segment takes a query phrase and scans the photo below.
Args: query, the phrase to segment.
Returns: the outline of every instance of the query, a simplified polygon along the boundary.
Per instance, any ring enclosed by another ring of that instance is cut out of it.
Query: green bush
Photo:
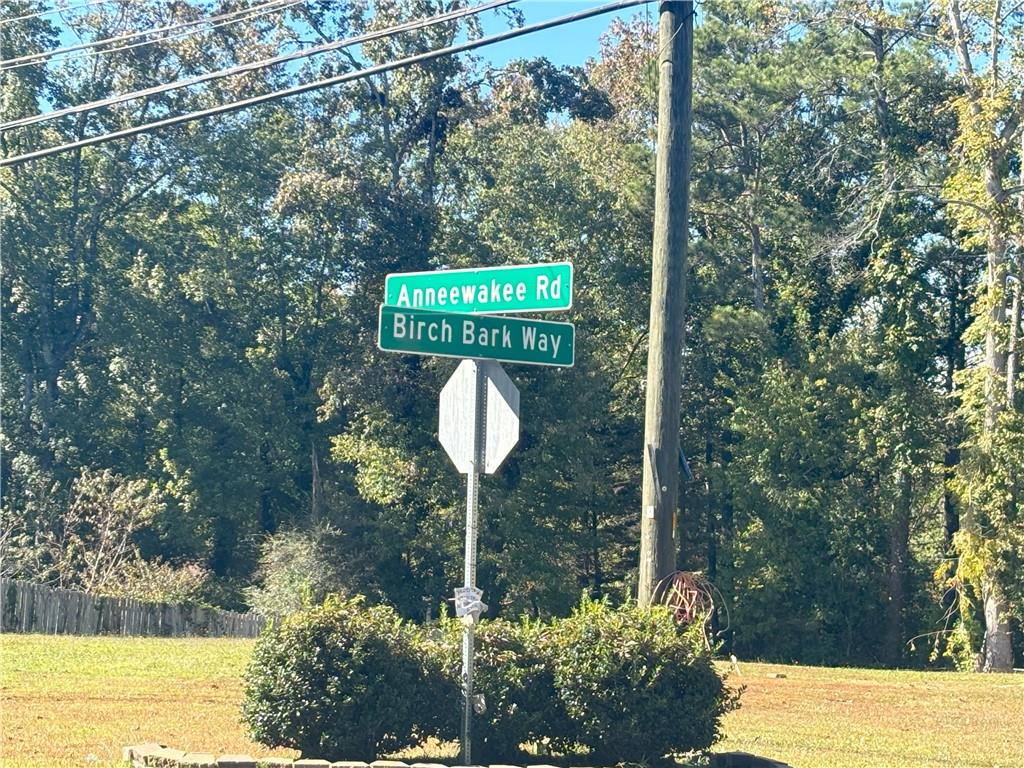
[[[666,609],[609,608],[606,603],[585,600],[570,618],[556,621],[541,646],[546,663],[552,672],[555,689],[570,724],[565,732],[550,734],[557,750],[570,752],[576,744],[587,749],[595,763],[652,762],[666,755],[708,749],[719,737],[719,718],[733,706],[733,700],[714,668],[696,627],[681,631]]]
[[[403,621],[388,607],[364,607],[360,599],[328,598],[322,606],[286,618],[278,628],[269,628],[258,641],[246,673],[242,715],[253,738],[266,745],[298,749],[303,755],[317,758],[373,760],[380,755],[414,746],[430,735],[451,739],[444,713],[459,706],[460,691],[435,663],[438,654],[431,652],[418,630]]]
[[[309,530],[282,530],[263,539],[260,545],[259,565],[260,585],[248,587],[245,591],[247,602],[253,611],[265,616],[285,616],[319,604],[330,594],[350,593],[345,575],[335,554],[340,548],[338,543],[339,533],[328,526],[316,526]]]
[[[474,716],[474,761],[507,763],[521,756],[521,744],[543,742],[564,754],[589,751],[591,764],[649,763],[667,755],[706,749],[717,740],[719,720],[734,702],[716,673],[697,629],[681,631],[665,609],[611,608],[603,602],[585,601],[571,617],[550,623],[486,621],[477,627],[474,689],[486,696],[486,713]],[[452,619],[424,632],[403,622],[390,607],[365,608],[359,600],[331,599],[319,608],[296,614],[261,636],[247,672],[243,716],[254,738],[266,745],[292,747],[311,757],[367,760],[421,744],[425,738],[456,739],[461,715],[461,624]]]
[[[134,598],[146,602],[195,605],[209,605],[208,596],[212,580],[211,573],[201,565],[194,563],[175,565],[161,560],[147,561],[139,559],[127,564],[117,579],[97,590],[97,594],[105,596]]]
[[[548,630],[544,623],[525,621],[518,623],[500,620],[488,620],[477,626],[475,640],[474,691],[485,695],[486,709],[484,715],[473,715],[473,758],[475,762],[510,762],[521,755],[521,744],[541,740],[566,728],[565,715],[555,691],[553,675],[541,654],[542,636]],[[461,653],[462,623],[452,620],[445,625],[449,656],[456,662],[449,666],[457,675],[461,675]]]

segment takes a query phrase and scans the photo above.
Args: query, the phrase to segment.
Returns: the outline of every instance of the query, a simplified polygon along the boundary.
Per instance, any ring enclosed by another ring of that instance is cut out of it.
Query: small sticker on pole
[[[459,587],[455,589],[455,600],[454,598],[456,616],[462,618],[469,616],[475,624],[478,621],[482,613],[486,612],[488,606],[481,601],[483,591],[475,587]]]

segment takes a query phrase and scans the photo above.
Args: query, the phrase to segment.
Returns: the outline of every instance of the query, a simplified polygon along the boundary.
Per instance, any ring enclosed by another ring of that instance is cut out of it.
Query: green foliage
[[[530,60],[518,60],[510,62],[505,66],[502,78],[497,81],[494,87],[494,99],[497,110],[516,122],[533,122],[542,124],[548,121],[552,113],[566,113],[571,117],[587,122],[612,117],[614,111],[605,93],[591,85],[584,69],[577,67],[557,67],[544,57]]]
[[[47,580],[51,565],[46,550],[37,539],[37,533],[52,529],[67,502],[66,491],[51,473],[44,471],[35,457],[24,453],[11,454],[11,447],[5,442],[2,447],[10,467],[10,480],[5,484],[0,513],[0,573],[6,578],[18,578],[32,580]]]
[[[354,481],[356,489],[363,498],[383,506],[389,506],[399,501],[406,490],[415,481],[415,463],[402,455],[401,450],[394,446],[393,436],[387,434],[383,440],[373,434],[371,427],[360,430],[352,429],[345,434],[337,436],[332,443],[332,455],[340,461],[351,464],[356,470]],[[361,426],[358,420],[354,426]],[[369,418],[362,421],[367,424]]]
[[[19,473],[18,482],[13,492],[9,489],[3,512],[3,554],[9,575],[69,589],[78,589],[95,594],[109,594],[142,567],[135,534],[164,510],[163,496],[146,479],[127,479],[108,470],[92,471],[86,468],[65,486],[54,482],[32,457],[20,454],[11,462]]]
[[[456,707],[460,689],[439,669],[429,663],[437,655],[418,652],[421,646],[419,632],[387,607],[365,607],[360,598],[345,600],[331,597],[320,606],[284,619],[279,627],[269,627],[257,643],[246,673],[242,718],[254,739],[267,745],[296,748],[305,756],[337,760],[346,759],[372,760],[380,756],[417,745],[428,736],[454,736],[442,731],[444,714]]]
[[[479,760],[508,761],[523,756],[524,745],[542,743],[568,755],[584,749],[602,763],[647,762],[671,754],[705,750],[720,738],[719,721],[737,703],[712,665],[700,631],[679,629],[666,609],[612,608],[604,601],[585,600],[571,617],[550,622],[486,620],[476,629],[474,690],[485,695],[486,713],[474,717],[474,756]],[[291,616],[261,636],[246,674],[243,719],[254,738],[266,745],[296,747],[305,755],[339,759],[368,759],[413,746],[426,737],[452,738],[458,733],[462,704],[460,684],[462,623],[446,617],[438,628],[419,629],[401,621],[390,607],[364,607],[361,598],[344,601],[332,596],[323,605]]]
[[[285,616],[322,603],[330,593],[348,593],[344,571],[337,558],[339,533],[328,527],[320,526],[307,531],[297,530],[280,531],[265,538],[260,548],[259,584],[245,589],[246,601],[252,610],[264,616]]]
[[[485,696],[486,712],[482,715],[474,715],[473,758],[485,762],[511,762],[525,757],[523,745],[542,743],[571,743],[565,737],[572,729],[557,691],[550,654],[551,624],[523,619],[518,622],[496,619],[479,623],[475,633],[474,690]],[[459,676],[463,625],[457,619],[446,619],[441,623],[450,674]]]
[[[474,687],[486,697],[487,713],[476,720],[474,745],[483,760],[510,760],[519,755],[525,743],[542,743],[564,755],[586,750],[590,759],[609,765],[624,762],[648,763],[666,755],[705,750],[720,738],[719,719],[738,703],[713,667],[702,636],[696,629],[681,630],[665,609],[646,610],[631,606],[611,608],[606,601],[584,600],[570,617],[545,622],[485,620],[476,633],[476,667]],[[461,625],[453,620],[446,625],[450,652],[457,658]]]
[[[125,567],[117,581],[104,586],[97,593],[108,596],[132,598],[146,602],[156,602],[170,604],[210,604],[211,574],[199,564],[191,563],[178,566],[166,562],[137,560]]]
[[[564,750],[577,743],[588,749],[592,759],[607,764],[624,762],[649,763],[667,755],[707,749],[721,737],[720,719],[735,703],[713,666],[698,626],[681,631],[667,610],[630,607],[611,609],[606,602],[585,600],[570,617],[555,622],[542,645],[553,675],[557,696],[571,723],[569,733],[551,735]]]

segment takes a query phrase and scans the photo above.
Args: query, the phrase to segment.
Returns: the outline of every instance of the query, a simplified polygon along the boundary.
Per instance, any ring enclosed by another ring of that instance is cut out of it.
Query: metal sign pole
[[[479,481],[486,424],[486,377],[479,361],[473,361],[476,389],[473,444],[473,458],[471,468],[467,475],[465,564],[464,585],[468,590],[476,587]],[[471,765],[471,726],[473,706],[474,616],[468,615],[469,621],[464,621],[462,670],[464,701],[461,735],[463,765]]]

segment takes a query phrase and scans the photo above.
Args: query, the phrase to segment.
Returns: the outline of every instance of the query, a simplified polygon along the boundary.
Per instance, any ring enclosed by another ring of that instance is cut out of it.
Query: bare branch
[[[978,96],[973,79],[975,74],[967,43],[959,0],[950,0],[949,9],[949,15],[954,37],[954,46],[960,65],[962,78],[966,89],[971,99],[972,109],[976,114],[981,110],[977,102]]]
[[[1003,203],[1012,195],[1024,192],[1024,184],[1020,184],[1012,187],[1005,188],[994,198],[996,203]]]

